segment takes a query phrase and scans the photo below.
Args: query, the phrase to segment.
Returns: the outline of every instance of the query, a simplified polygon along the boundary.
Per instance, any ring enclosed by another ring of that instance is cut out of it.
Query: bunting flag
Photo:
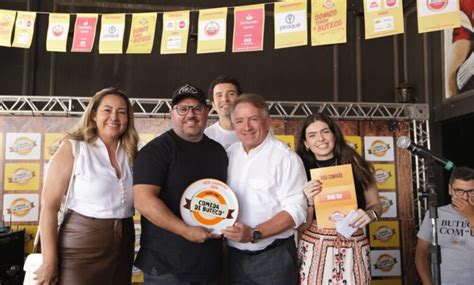
[[[226,48],[226,30],[227,12],[227,8],[219,8],[215,9],[207,9],[199,11],[198,34],[197,50],[197,54],[209,53],[224,52]]]
[[[375,38],[393,35],[403,33],[404,31],[403,4],[401,0],[364,0],[365,26],[365,39]]]
[[[125,25],[125,14],[104,14],[101,18],[101,28],[99,40],[99,54],[119,54],[123,53],[123,41]]]
[[[150,54],[153,48],[154,39],[156,26],[157,13],[137,13],[132,16],[132,23],[129,40],[127,51],[126,54]]]
[[[19,11],[17,15],[15,27],[15,33],[13,42],[12,47],[25,48],[27,49],[30,48],[32,40],[34,33],[34,29],[36,16],[36,12],[27,12]]]
[[[257,5],[253,5],[236,7],[234,10],[234,23],[233,46],[233,52],[240,52],[259,51],[263,50],[263,41],[264,27],[265,13],[264,4]]]
[[[63,13],[50,13],[49,16],[49,22],[47,35],[46,46],[46,50],[52,52],[66,52],[66,48],[69,30],[70,15]]]
[[[306,1],[297,1],[293,2],[275,3],[274,8],[275,49],[292,47],[297,46],[307,45],[307,5]]]
[[[96,29],[98,18],[98,14],[77,14],[75,25],[74,35],[72,48],[71,52],[90,52],[92,49],[94,44]]]
[[[461,20],[465,20],[466,25],[468,29],[472,31],[471,17],[472,19],[472,9],[466,9],[468,13],[462,12],[460,17],[459,1],[439,0],[417,0],[417,8],[418,32],[420,33],[436,31],[459,27],[461,24]]]
[[[346,0],[312,0],[311,25],[311,40],[312,46],[326,45],[330,44],[347,43],[347,38],[346,18],[347,16],[347,4]]]
[[[15,24],[16,11],[4,10],[0,10],[0,46],[11,47],[11,38],[13,30],[14,22]]]
[[[187,53],[187,45],[189,29],[189,11],[180,11],[178,12],[165,12],[163,15],[163,29],[161,45],[161,54],[172,54]]]

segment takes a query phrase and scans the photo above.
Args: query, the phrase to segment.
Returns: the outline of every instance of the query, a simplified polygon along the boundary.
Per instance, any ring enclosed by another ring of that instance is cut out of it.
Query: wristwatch
[[[257,240],[260,240],[262,236],[261,232],[257,229],[259,228],[253,228],[252,231],[252,238],[251,243],[255,243],[259,241]]]

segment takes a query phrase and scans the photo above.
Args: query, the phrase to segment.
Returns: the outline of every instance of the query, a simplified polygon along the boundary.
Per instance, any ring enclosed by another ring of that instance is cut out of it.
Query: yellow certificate
[[[320,168],[310,170],[312,180],[319,180],[322,184],[322,189],[321,193],[315,196],[314,201],[318,228],[335,228],[335,222],[343,219],[346,214],[353,210],[357,209],[357,201],[352,171],[352,166],[349,164],[343,165]]]

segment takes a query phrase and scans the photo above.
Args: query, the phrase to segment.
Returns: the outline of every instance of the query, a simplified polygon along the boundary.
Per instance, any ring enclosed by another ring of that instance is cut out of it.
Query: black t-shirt
[[[228,159],[224,148],[218,143],[205,136],[200,142],[195,143],[187,141],[178,136],[172,129],[153,140],[140,150],[134,165],[134,185],[141,184],[161,186],[159,197],[176,216],[181,218],[179,207],[181,197],[183,192],[191,183],[204,178],[211,178],[226,182],[227,176]],[[159,275],[170,273],[183,280],[197,281],[217,279],[221,271],[222,249],[222,239],[211,239],[201,244],[193,243],[180,236],[156,226],[142,215],[141,222],[142,230],[140,242],[141,247],[134,265],[149,274],[154,267]]]

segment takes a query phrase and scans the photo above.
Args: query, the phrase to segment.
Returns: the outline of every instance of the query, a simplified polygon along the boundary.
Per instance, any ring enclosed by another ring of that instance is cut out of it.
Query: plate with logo
[[[201,179],[189,185],[184,192],[181,198],[180,205],[180,211],[182,219],[189,225],[196,226],[201,226],[210,230],[214,234],[221,234],[221,230],[234,224],[237,218],[239,210],[237,197],[227,184],[215,179]]]

